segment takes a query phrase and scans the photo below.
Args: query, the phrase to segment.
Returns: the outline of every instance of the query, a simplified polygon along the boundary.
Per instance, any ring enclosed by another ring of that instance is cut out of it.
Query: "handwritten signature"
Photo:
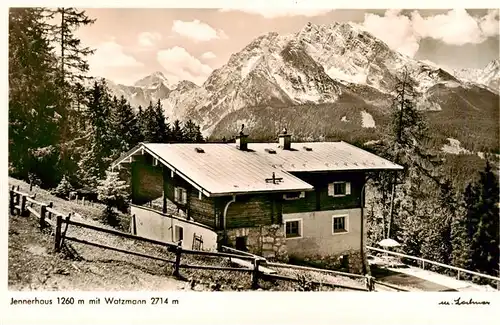
[[[439,302],[439,305],[490,305],[490,303],[491,302],[482,300],[480,301],[476,301],[471,298],[468,300],[464,300],[460,297],[451,301],[443,301]]]

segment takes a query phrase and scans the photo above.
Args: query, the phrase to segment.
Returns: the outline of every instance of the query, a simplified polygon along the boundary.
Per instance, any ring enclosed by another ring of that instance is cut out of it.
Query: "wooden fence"
[[[70,241],[112,251],[169,263],[173,265],[173,275],[181,278],[180,269],[196,269],[229,271],[249,273],[251,277],[252,289],[257,289],[259,285],[259,279],[268,280],[282,280],[300,283],[301,279],[277,274],[271,274],[264,270],[264,265],[278,267],[284,267],[306,269],[340,275],[366,279],[366,288],[354,287],[324,282],[308,281],[312,283],[320,285],[359,291],[373,291],[375,283],[373,277],[327,270],[310,268],[285,264],[268,262],[262,257],[228,247],[223,247],[227,252],[216,252],[186,249],[182,248],[181,243],[173,243],[160,241],[131,234],[71,220],[72,212],[66,215],[55,210],[52,202],[46,203],[36,201],[35,197],[20,191],[19,187],[10,189],[10,209],[11,215],[18,215],[27,217],[31,214],[38,218],[41,229],[50,226],[54,234],[54,251],[58,252],[63,248],[65,241]],[[124,238],[166,247],[168,251],[175,253],[175,259],[167,259],[162,257],[126,250],[66,235],[69,225]],[[229,258],[250,261],[250,267],[229,267],[206,265],[196,265],[181,263],[183,254],[190,255]]]
[[[500,285],[500,278],[472,271],[457,267],[452,266],[445,264],[422,258],[404,254],[367,246],[367,249],[373,251],[396,256],[401,257],[412,260],[419,261],[422,269],[425,269],[425,263],[429,264],[434,265],[448,269],[453,270],[457,272],[457,279],[460,280],[461,273],[473,275],[487,279],[495,281]]]

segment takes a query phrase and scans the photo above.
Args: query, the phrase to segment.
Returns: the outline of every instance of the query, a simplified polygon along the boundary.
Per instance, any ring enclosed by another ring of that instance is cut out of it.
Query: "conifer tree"
[[[97,188],[98,194],[98,199],[106,205],[102,215],[104,222],[113,226],[118,226],[119,222],[114,208],[117,208],[122,211],[126,211],[128,207],[128,186],[125,181],[120,180],[118,172],[117,173],[109,169],[105,171],[105,178],[99,180]]]
[[[172,142],[176,143],[180,143],[184,142],[185,138],[185,137],[181,123],[179,120],[175,120],[172,126],[171,135]]]
[[[146,142],[152,143],[156,142],[157,138],[157,128],[155,112],[152,102],[150,102],[148,106],[144,111],[141,116],[142,116],[142,129],[143,141]]]
[[[49,37],[50,26],[46,24],[47,18],[46,11],[42,8],[10,8],[9,13],[9,148],[10,173],[17,177],[27,180],[29,174],[33,173],[42,182],[42,186],[46,187],[55,186],[58,180],[57,159],[59,150],[56,146],[59,141],[59,128],[61,124],[60,113],[57,105],[60,97],[60,93],[56,84],[56,63]]]
[[[87,105],[85,113],[88,120],[90,120],[88,141],[83,150],[82,156],[79,162],[79,169],[80,179],[84,184],[95,187],[98,179],[102,178],[106,169],[112,160],[113,146],[114,141],[112,133],[111,122],[111,101],[110,96],[104,81],[96,81],[93,86],[87,93]]]
[[[471,245],[470,249],[471,265],[472,269],[492,275],[498,276],[499,259],[499,191],[498,178],[493,172],[489,162],[487,160],[485,168],[480,174],[480,179],[478,183],[469,185],[465,192],[464,197],[466,208],[466,218],[468,234]]]
[[[157,130],[156,141],[159,143],[167,142],[170,136],[170,127],[166,120],[161,102],[158,98],[157,103],[154,108],[155,118],[156,120]]]
[[[114,97],[111,115],[111,125],[114,141],[114,148],[117,155],[127,151],[139,143],[140,139],[140,131],[136,114],[134,113],[132,108],[125,98],[122,95],[119,100]]]
[[[200,127],[194,123],[190,118],[189,120],[184,123],[182,130],[186,142],[198,143],[203,141],[203,138],[200,131]]]
[[[382,172],[375,175],[374,180],[383,200],[380,201],[383,217],[388,216],[386,224],[388,228],[384,232],[388,238],[394,235],[395,223],[394,216],[402,211],[397,211],[398,201],[403,199],[405,195],[420,197],[423,191],[436,190],[436,186],[441,185],[433,171],[439,166],[440,160],[428,150],[427,124],[423,115],[416,109],[416,101],[415,82],[410,76],[406,67],[396,83],[390,127],[386,135],[376,149],[378,154],[404,167],[404,172]],[[415,181],[424,176],[426,180],[420,187],[411,186],[411,182]],[[431,182],[427,182],[429,178]]]
[[[58,104],[62,122],[59,130],[62,144],[61,149],[61,168],[68,173],[72,173],[71,167],[72,153],[76,148],[63,144],[81,135],[82,130],[77,126],[81,120],[79,106],[84,93],[83,81],[87,78],[86,74],[89,68],[86,57],[90,55],[95,51],[83,45],[81,41],[75,34],[76,30],[87,25],[93,24],[95,20],[89,18],[83,10],[78,10],[75,8],[65,8],[61,7],[49,11],[51,16],[58,24],[52,26],[52,42],[57,44],[56,51],[58,55],[58,76],[57,81],[61,94]]]
[[[54,188],[53,194],[59,197],[63,198],[68,199],[70,192],[74,190],[70,182],[67,178],[65,174],[61,180],[61,181],[55,189]]]

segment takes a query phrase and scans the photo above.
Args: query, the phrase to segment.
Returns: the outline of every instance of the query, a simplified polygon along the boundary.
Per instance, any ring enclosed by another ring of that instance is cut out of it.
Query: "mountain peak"
[[[149,75],[135,82],[134,86],[141,87],[157,87],[161,84],[162,84],[168,88],[170,88],[169,82],[168,80],[161,71],[156,71]]]

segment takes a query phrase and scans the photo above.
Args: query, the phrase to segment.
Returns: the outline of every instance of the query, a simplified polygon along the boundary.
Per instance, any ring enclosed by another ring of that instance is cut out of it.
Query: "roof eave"
[[[287,190],[281,189],[272,190],[250,191],[238,191],[210,193],[210,197],[220,197],[238,195],[245,195],[260,194],[279,193],[302,192],[307,192],[314,191],[314,187],[310,187],[312,188],[291,189],[285,189]]]

